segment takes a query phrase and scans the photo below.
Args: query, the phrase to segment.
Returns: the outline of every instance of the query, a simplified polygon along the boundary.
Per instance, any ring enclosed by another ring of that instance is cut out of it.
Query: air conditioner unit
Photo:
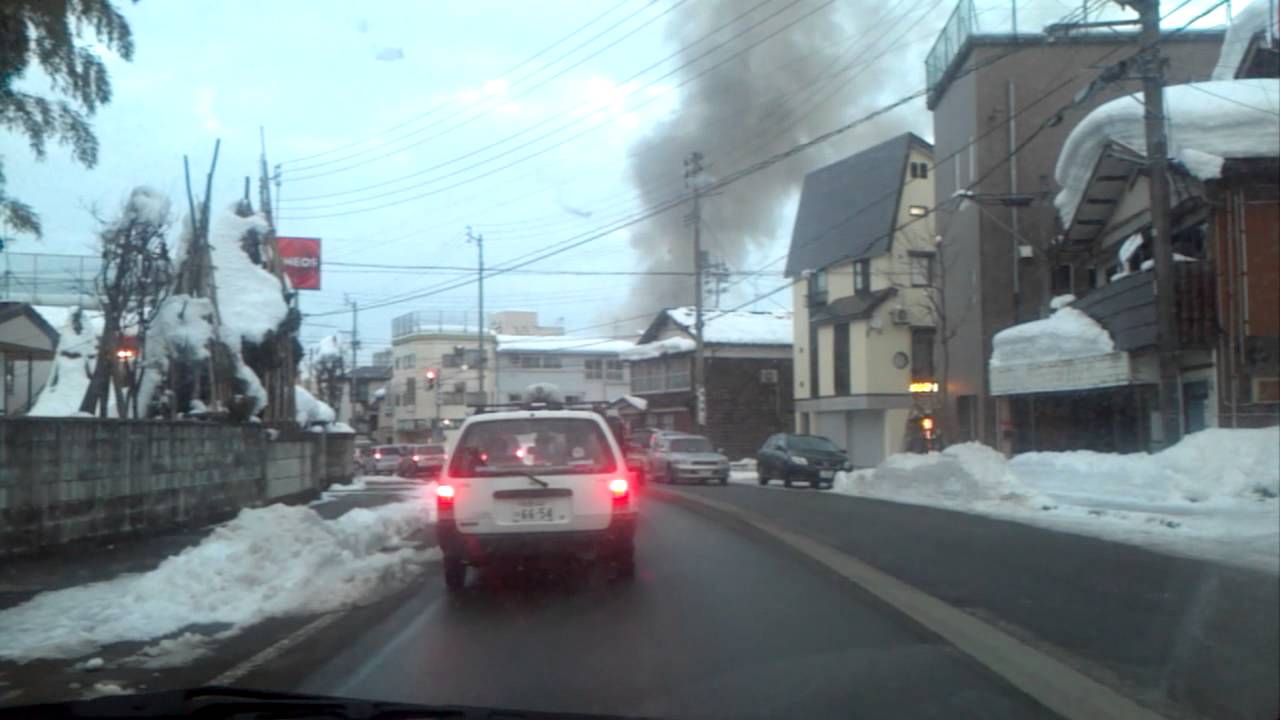
[[[760,369],[760,384],[778,384],[778,369]]]
[[[904,307],[894,307],[889,310],[889,315],[890,319],[894,324],[901,325],[910,324],[910,314],[908,308]]]

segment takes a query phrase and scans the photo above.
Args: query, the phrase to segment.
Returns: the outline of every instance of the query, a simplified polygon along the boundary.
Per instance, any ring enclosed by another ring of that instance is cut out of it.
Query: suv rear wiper
[[[549,483],[526,471],[515,471],[519,474],[535,482],[545,489],[550,487]]]
[[[0,708],[0,719],[39,717],[62,718],[139,718],[197,716],[204,718],[228,718],[246,715],[279,718],[430,718],[466,720],[488,718],[539,720],[566,718],[581,720],[626,720],[621,716],[529,711],[454,705],[432,705],[365,700],[218,686],[201,687],[139,694],[105,696],[88,700]]]

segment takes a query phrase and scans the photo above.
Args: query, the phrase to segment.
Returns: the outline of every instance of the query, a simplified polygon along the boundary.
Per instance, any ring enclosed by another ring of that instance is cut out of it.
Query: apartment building
[[[448,437],[460,426],[470,406],[495,402],[495,337],[486,329],[483,355],[480,351],[479,329],[475,325],[447,324],[431,313],[412,312],[393,319],[391,380],[387,395],[392,414],[395,441],[404,443],[427,442],[433,438]],[[483,392],[480,385],[482,371],[486,376]]]

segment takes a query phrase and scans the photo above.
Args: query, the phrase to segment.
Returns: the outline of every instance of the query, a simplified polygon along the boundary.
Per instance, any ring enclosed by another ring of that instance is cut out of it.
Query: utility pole
[[[689,217],[693,228],[695,292],[695,348],[693,382],[695,393],[695,428],[701,433],[705,428],[707,416],[705,378],[703,299],[703,253],[701,244],[700,221],[700,181],[699,177],[703,170],[703,155],[695,150],[684,159],[686,185],[692,190],[692,210]]]
[[[476,244],[478,252],[478,301],[479,309],[478,330],[477,334],[479,353],[477,360],[477,366],[479,391],[483,398],[486,405],[488,399],[485,395],[485,337],[486,331],[484,315],[484,269],[483,236],[478,234],[474,234],[471,227],[467,226],[467,240]]]
[[[1153,247],[1155,267],[1159,380],[1158,392],[1162,431],[1161,441],[1166,448],[1177,442],[1181,433],[1179,389],[1178,344],[1175,320],[1175,283],[1171,241],[1170,195],[1167,166],[1167,143],[1163,94],[1164,74],[1163,59],[1160,52],[1159,0],[1129,0],[1125,3],[1140,15],[1143,79],[1144,113],[1149,182],[1149,202],[1154,232]]]
[[[350,372],[353,373],[357,366],[358,350],[360,346],[358,335],[357,316],[358,318],[358,302],[352,297],[348,295],[345,301],[348,306],[352,309],[351,350],[351,361]]]

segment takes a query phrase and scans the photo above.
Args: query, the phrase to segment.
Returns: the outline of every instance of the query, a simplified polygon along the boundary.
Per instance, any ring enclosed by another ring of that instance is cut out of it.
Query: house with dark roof
[[[706,371],[705,435],[733,459],[751,457],[770,435],[788,430],[792,416],[792,324],[790,311],[729,311],[707,310],[704,314],[704,359]],[[632,429],[646,426],[694,433],[697,402],[692,380],[695,342],[695,313],[692,307],[677,307],[660,311],[634,346],[620,354],[630,367],[630,398],[616,407]]]
[[[808,174],[804,181],[785,272],[793,281],[795,431],[826,436],[848,452],[854,466],[874,466],[890,454],[920,446],[919,419],[932,413],[932,393],[911,393],[912,388],[935,389],[933,361],[935,326],[933,295],[939,288],[933,225],[932,145],[912,133],[904,133]]]
[[[0,302],[0,377],[3,383],[0,387],[0,416],[24,414],[31,406],[48,377],[59,337],[58,331],[30,304],[17,302]]]

